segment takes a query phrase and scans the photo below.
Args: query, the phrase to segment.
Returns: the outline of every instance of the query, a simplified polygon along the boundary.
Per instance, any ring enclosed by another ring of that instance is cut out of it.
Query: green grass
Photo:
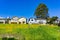
[[[15,37],[17,34],[20,39],[18,40],[60,40],[60,27],[59,27],[55,25],[56,26],[50,25],[41,25],[35,24],[31,25],[25,24],[0,24],[0,34],[10,33],[11,34],[15,34]]]

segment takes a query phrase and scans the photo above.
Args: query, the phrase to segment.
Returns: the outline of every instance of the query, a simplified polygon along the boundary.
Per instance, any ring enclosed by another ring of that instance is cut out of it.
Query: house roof
[[[0,20],[4,20],[5,18],[0,16]]]
[[[0,16],[0,18],[5,18],[1,16]]]
[[[7,20],[9,18],[5,18],[0,16],[0,20]],[[9,20],[11,20],[10,18]]]
[[[27,19],[25,17],[20,17],[19,19],[23,18]]]
[[[16,19],[14,18],[20,19],[16,16],[14,16],[10,19]]]
[[[45,20],[47,19],[36,18],[30,18],[30,19],[41,20]]]

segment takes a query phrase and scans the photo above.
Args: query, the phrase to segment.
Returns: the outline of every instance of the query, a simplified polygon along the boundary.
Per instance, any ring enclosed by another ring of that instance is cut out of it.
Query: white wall
[[[28,23],[31,24],[37,24],[41,23],[42,24],[46,24],[47,21],[42,19],[38,20],[32,19],[30,19]],[[31,21],[32,20],[34,21]]]
[[[5,20],[0,20],[1,23],[2,21],[4,25],[5,24]]]
[[[11,24],[11,22],[17,22],[18,25],[18,20],[11,20],[10,19],[9,24]]]
[[[25,19],[27,18],[21,18],[17,21],[22,23],[21,24],[23,24],[23,22],[26,22],[24,23],[25,25],[27,20]]]

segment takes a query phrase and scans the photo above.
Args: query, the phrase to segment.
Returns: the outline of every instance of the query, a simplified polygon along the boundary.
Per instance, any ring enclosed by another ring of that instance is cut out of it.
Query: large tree
[[[36,10],[34,14],[36,17],[37,18],[42,18],[47,19],[45,18],[49,17],[48,10],[47,6],[45,4],[41,3],[41,5],[40,3]]]

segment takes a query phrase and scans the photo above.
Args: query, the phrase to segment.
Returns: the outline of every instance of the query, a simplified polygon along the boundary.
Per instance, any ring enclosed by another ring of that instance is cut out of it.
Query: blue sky
[[[8,16],[12,17],[13,16],[24,17],[29,18],[35,16],[33,15],[35,11],[35,10],[40,3],[45,3],[47,6],[49,10],[49,14],[52,18],[52,16],[56,16],[60,17],[59,13],[60,15],[60,0],[0,0],[0,16],[7,17]]]

